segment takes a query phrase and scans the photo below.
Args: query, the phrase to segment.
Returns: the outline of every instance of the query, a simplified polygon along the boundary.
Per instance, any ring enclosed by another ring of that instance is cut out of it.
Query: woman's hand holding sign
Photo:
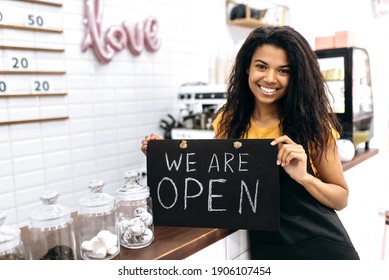
[[[290,139],[286,134],[277,138],[271,142],[271,145],[278,145],[277,165],[282,166],[287,173],[295,180],[298,182],[300,182],[307,178],[309,175],[307,172],[307,155],[303,147]]]
[[[147,155],[147,151],[148,143],[150,140],[163,140],[163,137],[155,133],[151,133],[150,135],[146,135],[144,139],[142,140],[141,144],[141,151],[146,155]]]

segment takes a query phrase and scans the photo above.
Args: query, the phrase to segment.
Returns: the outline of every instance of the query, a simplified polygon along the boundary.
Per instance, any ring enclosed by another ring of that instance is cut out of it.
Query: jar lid
[[[79,203],[80,205],[79,214],[99,214],[108,212],[116,208],[116,202],[114,197],[103,192],[103,188],[105,184],[103,180],[90,180],[88,187],[91,192],[90,194],[80,199]]]
[[[126,183],[125,186],[124,186],[117,191],[117,196],[119,200],[126,200],[130,201],[144,199],[148,198],[150,195],[149,187],[140,185],[139,182],[140,174],[139,172],[131,171],[127,171],[124,175]]]
[[[30,227],[43,228],[60,227],[72,221],[70,208],[65,207],[59,204],[57,204],[57,200],[59,196],[59,192],[55,190],[48,190],[43,192],[40,198],[43,204],[40,208],[30,214]]]
[[[4,225],[5,220],[6,216],[4,212],[0,212],[0,252],[5,252],[9,251],[18,246],[21,242],[21,233],[20,229]]]

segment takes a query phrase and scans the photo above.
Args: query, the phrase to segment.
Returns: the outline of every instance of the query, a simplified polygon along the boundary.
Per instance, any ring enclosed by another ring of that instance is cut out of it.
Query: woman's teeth
[[[267,93],[272,93],[276,91],[276,89],[271,88],[267,88],[262,86],[260,87],[261,89],[262,90]]]

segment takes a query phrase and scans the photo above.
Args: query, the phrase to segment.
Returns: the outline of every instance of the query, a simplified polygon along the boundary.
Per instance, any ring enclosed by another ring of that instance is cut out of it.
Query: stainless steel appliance
[[[184,85],[180,87],[179,86],[177,99],[178,109],[178,121],[179,125],[171,129],[171,139],[210,139],[214,137],[214,133],[212,127],[212,121],[215,114],[222,106],[226,101],[226,90],[227,86],[224,84],[217,84],[215,85]]]

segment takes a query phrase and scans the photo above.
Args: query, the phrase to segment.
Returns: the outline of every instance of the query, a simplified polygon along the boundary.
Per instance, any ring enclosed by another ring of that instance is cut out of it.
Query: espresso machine
[[[224,84],[217,84],[209,85],[205,84],[197,85],[192,85],[181,85],[178,90],[177,101],[178,114],[177,119],[177,124],[171,130],[171,139],[212,139],[214,136],[214,132],[212,126],[212,120],[219,109],[223,106],[226,101],[227,95],[226,91],[228,86]]]

